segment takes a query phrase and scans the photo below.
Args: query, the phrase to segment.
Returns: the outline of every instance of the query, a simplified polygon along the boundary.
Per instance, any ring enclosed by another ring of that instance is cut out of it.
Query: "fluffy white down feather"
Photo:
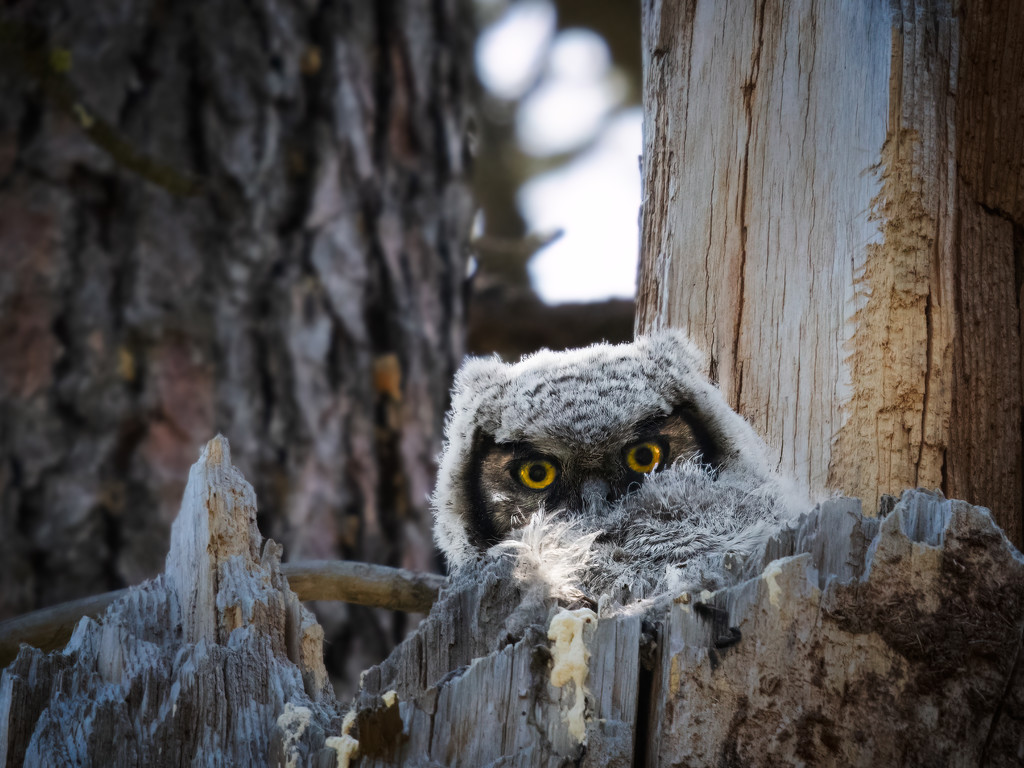
[[[662,596],[727,586],[749,576],[746,565],[758,562],[769,536],[805,509],[798,496],[780,478],[754,479],[749,474],[724,472],[715,476],[697,462],[681,462],[650,478],[639,488],[597,514],[571,514],[561,511],[538,513],[509,540],[492,547],[488,555],[517,557],[517,576],[524,581],[543,584],[551,597],[570,602],[587,598],[603,604],[620,605],[655,601]]]

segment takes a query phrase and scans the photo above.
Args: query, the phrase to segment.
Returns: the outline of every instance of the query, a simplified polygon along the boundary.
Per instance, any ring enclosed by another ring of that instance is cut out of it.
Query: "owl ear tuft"
[[[495,355],[490,357],[482,357],[468,358],[456,374],[453,389],[455,393],[479,392],[504,382],[507,378],[507,367],[496,354]]]
[[[699,373],[706,370],[706,360],[704,355],[690,339],[686,332],[680,329],[668,328],[660,330],[639,338],[645,340],[654,356],[672,361],[676,364],[681,363],[692,370]]]

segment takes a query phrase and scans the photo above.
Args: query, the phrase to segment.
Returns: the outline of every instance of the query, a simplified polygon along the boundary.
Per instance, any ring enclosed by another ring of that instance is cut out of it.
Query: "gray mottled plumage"
[[[492,357],[468,360],[456,377],[434,502],[436,541],[456,573],[486,554],[518,554],[525,570],[550,584],[560,596],[612,594],[617,600],[640,599],[669,588],[716,587],[736,575],[732,561],[757,552],[773,528],[790,515],[792,494],[766,464],[763,445],[750,426],[727,406],[719,391],[700,374],[701,357],[682,332],[665,331],[622,345],[601,344],[564,352],[541,351],[511,365]],[[637,456],[655,469],[637,472]]]

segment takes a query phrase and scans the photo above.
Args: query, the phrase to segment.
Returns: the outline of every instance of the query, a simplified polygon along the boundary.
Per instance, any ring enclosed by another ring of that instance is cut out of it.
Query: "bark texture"
[[[1022,543],[1024,504],[1021,326],[1024,201],[1024,119],[1024,6],[1010,0],[973,0],[961,3],[817,0],[720,3],[701,0],[644,0],[645,191],[637,328],[642,331],[668,325],[686,327],[708,354],[710,370],[730,402],[767,436],[781,466],[815,491],[833,489],[874,502],[884,494],[921,484],[992,508],[1012,540]]]
[[[253,479],[261,500],[261,524],[296,559],[345,557],[427,571],[434,565],[427,505],[450,376],[462,357],[464,249],[470,213],[464,135],[471,68],[470,15],[461,0],[386,3],[117,0],[95,4],[23,0],[0,12],[0,416],[0,617],[141,581],[159,569],[194,447],[217,430],[230,436],[238,465]],[[404,632],[402,621],[366,608],[338,608],[325,618],[333,652],[355,673]]]
[[[226,439],[211,440],[191,472],[162,576],[141,585],[110,607],[99,622],[83,618],[65,651],[47,654],[26,646],[0,678],[0,766],[94,765],[125,766],[314,765],[335,765],[335,751],[325,746],[325,739],[342,729],[341,715],[323,663],[321,627],[300,603],[280,573],[280,544],[263,540],[257,529],[255,494],[231,461]]]
[[[534,601],[529,586],[516,582],[510,561],[499,561],[452,584],[422,626],[382,664],[364,674],[351,735],[359,742],[360,766],[589,766],[972,765],[1013,766],[1024,760],[1024,557],[1008,542],[986,509],[919,490],[907,492],[883,520],[861,516],[859,502],[845,497],[828,501],[770,542],[760,576],[712,594],[677,594],[667,609],[629,615],[597,615],[586,609],[571,612],[549,601]],[[580,647],[573,660],[575,676],[564,676],[568,656],[559,644],[568,625]]]

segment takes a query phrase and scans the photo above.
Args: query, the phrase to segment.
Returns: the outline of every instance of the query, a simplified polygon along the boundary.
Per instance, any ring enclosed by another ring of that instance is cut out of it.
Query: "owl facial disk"
[[[479,433],[475,443],[473,469],[469,478],[468,497],[473,500],[472,542],[480,549],[485,549],[528,521],[537,510],[561,510],[590,517],[602,517],[612,503],[641,486],[647,476],[661,471],[677,460],[700,454],[710,463],[711,458],[697,426],[686,411],[678,410],[666,415],[655,413],[628,423],[611,425],[607,435],[599,440],[565,431],[533,435],[520,440],[499,442],[491,434]]]
[[[630,493],[646,485],[646,479],[692,456],[713,477],[724,469],[743,469],[761,477],[768,472],[759,438],[742,418],[728,407],[720,392],[700,373],[705,361],[681,332],[666,330],[621,346],[601,345],[562,352],[544,350],[508,365],[496,357],[467,360],[455,379],[435,495],[436,540],[454,568],[462,567],[528,522],[539,511],[571,515],[598,525],[607,507],[626,503]],[[597,479],[607,485],[606,493],[589,481]]]

